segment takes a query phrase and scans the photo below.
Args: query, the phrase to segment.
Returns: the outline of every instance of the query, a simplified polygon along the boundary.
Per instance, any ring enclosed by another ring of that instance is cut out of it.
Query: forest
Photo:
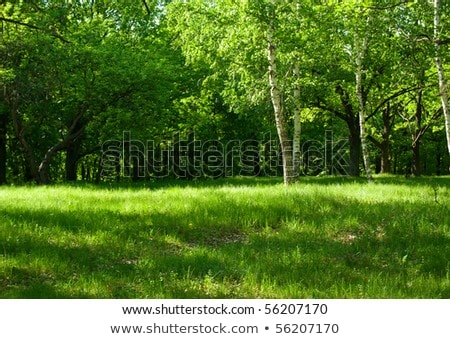
[[[450,5],[443,1],[387,1],[285,1],[281,0],[241,1],[224,0],[56,1],[3,1],[1,5],[0,86],[0,184],[34,182],[38,184],[81,180],[85,181],[148,180],[162,178],[213,178],[239,176],[283,176],[286,185],[308,175],[365,175],[370,179],[373,173],[411,175],[444,175],[449,173],[450,131],[448,93]]]
[[[448,96],[450,25],[450,2],[439,0],[149,0],[121,1],[93,0],[1,1],[0,79],[0,298],[439,298],[450,299],[450,175],[450,118]]]

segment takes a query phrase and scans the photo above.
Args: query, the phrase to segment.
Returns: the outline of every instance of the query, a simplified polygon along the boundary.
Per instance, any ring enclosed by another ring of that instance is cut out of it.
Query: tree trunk
[[[32,149],[24,135],[24,128],[23,130],[21,119],[14,101],[13,99],[11,110],[12,120],[15,132],[16,135],[24,151],[24,155],[28,166],[27,167],[31,175],[39,185],[39,176],[38,169],[34,155]]]
[[[348,120],[347,125],[349,129],[350,134],[349,135],[350,155],[349,160],[349,175],[357,177],[360,175],[360,167],[359,169],[361,154],[361,142],[359,125],[358,121]]]
[[[413,132],[411,136],[412,138],[412,162],[411,167],[412,165],[411,171],[414,176],[421,176],[421,166],[420,145],[420,141],[423,135],[424,131],[422,128],[422,109],[423,91],[420,87],[417,94],[417,98],[415,116],[415,127]]]
[[[386,174],[387,173],[391,173],[391,153],[390,136],[392,129],[392,117],[390,111],[390,105],[388,101],[386,108],[383,110],[382,117],[383,123],[382,140],[380,141],[371,136],[367,136],[367,140],[371,142],[380,150],[381,156],[380,173]]]
[[[77,131],[77,133],[73,134],[68,134],[64,140],[53,146],[48,149],[44,157],[38,167],[37,179],[37,183],[41,185],[46,185],[50,183],[50,175],[49,171],[51,162],[56,154],[62,150],[67,149],[68,145],[72,143],[72,141],[79,135]],[[78,132],[80,132],[81,134],[82,130]]]
[[[383,123],[383,128],[381,145],[381,173],[386,174],[391,172],[391,152],[390,137],[392,129],[392,125],[393,121],[391,121],[391,109],[389,101],[386,107],[383,111],[382,117]]]
[[[38,174],[37,179],[38,177],[37,183],[41,185],[46,185],[50,183],[50,165],[53,158],[57,153],[66,147],[64,141],[55,145],[48,149],[38,168]]]
[[[379,149],[381,154],[380,159],[380,165],[379,172],[384,174],[392,172],[391,171],[391,157],[390,144],[389,139],[387,139],[383,134],[383,138],[381,142],[377,140],[373,137],[371,136],[367,136],[367,140],[369,141]]]
[[[31,173],[33,177],[37,184],[48,184],[50,179],[49,176],[49,163],[53,155],[53,151],[49,152],[53,147],[48,151],[40,165],[38,167],[34,156],[33,151],[24,134],[24,130],[22,126],[22,122],[19,114],[16,108],[12,109],[13,124],[18,138],[24,151],[26,160]]]
[[[300,117],[301,113],[300,94],[300,85],[298,84],[299,76],[299,63],[295,63],[293,72],[295,84],[293,92],[294,110],[294,126],[293,149],[293,157],[294,173],[297,179],[300,173],[301,157],[301,121]]]
[[[367,48],[367,38],[368,37],[364,36],[361,42],[357,32],[355,38],[356,60],[356,92],[358,100],[359,106],[359,117],[360,133],[361,143],[364,165],[368,181],[370,182],[373,181],[373,176],[372,178],[370,159],[367,144],[365,121],[366,119],[366,107],[364,98],[363,79],[363,61]]]
[[[7,182],[6,177],[7,171],[6,162],[7,158],[6,145],[6,141],[4,137],[5,136],[0,135],[0,185],[6,184]]]
[[[88,181],[87,176],[87,175],[86,167],[83,161],[81,164],[81,180],[84,181]]]
[[[277,49],[274,37],[274,25],[273,20],[269,23],[268,32],[268,45],[267,50],[269,75],[269,79],[271,99],[274,110],[276,126],[281,147],[283,168],[283,176],[285,185],[289,185],[295,181],[295,176],[293,162],[293,155],[292,144],[288,137],[286,121],[284,114],[284,108],[282,94],[278,86],[277,59]],[[276,0],[272,0],[272,4],[274,4]]]
[[[81,146],[84,134],[85,122],[80,118],[75,119],[75,123],[69,126],[69,132],[77,136],[68,140],[66,148],[66,160],[65,164],[66,176],[66,180],[71,181],[76,181],[78,172],[78,165],[79,161],[83,156],[80,154]],[[83,155],[90,154],[88,152]],[[92,151],[95,151],[95,147]]]
[[[99,183],[101,181],[102,173],[102,156],[99,156],[97,160],[96,172],[94,176],[95,178],[95,183]]]
[[[359,167],[361,155],[361,143],[359,122],[359,118],[354,109],[352,104],[350,100],[349,94],[338,84],[335,89],[336,93],[339,95],[341,103],[344,109],[343,112],[338,111],[334,111],[334,114],[339,118],[345,121],[348,127],[349,133],[349,149],[350,153],[349,162],[349,175],[359,177],[360,173]]]
[[[50,184],[50,164],[54,156],[59,152],[66,148],[78,137],[82,134],[85,126],[82,124],[80,129],[76,129],[77,125],[78,127],[83,116],[83,111],[80,112],[74,119],[67,133],[67,136],[61,141],[48,149],[39,165],[35,157],[32,149],[25,136],[20,115],[13,101],[12,112],[12,119],[15,131],[20,143],[24,150],[26,160],[29,166],[31,172],[37,184],[42,185]]]
[[[37,183],[40,185],[48,185],[50,182],[50,172],[49,174],[50,166],[50,162],[47,162],[47,161],[43,163],[39,166],[38,176],[37,179]]]
[[[440,144],[439,142],[436,142],[436,146],[435,144],[436,150],[436,175],[439,176],[441,175],[442,155]]]
[[[380,173],[385,174],[391,173],[391,157],[390,144],[389,140],[384,139],[382,143],[381,144],[381,166]]]
[[[73,144],[69,145],[66,150],[65,170],[66,176],[66,180],[69,181],[76,181],[77,179],[77,174],[79,155],[79,146],[78,142]]]
[[[420,147],[420,143],[418,139],[417,142],[413,143],[412,146],[412,166],[411,170],[413,175],[416,176],[420,176],[422,171],[421,170],[421,162]]]
[[[434,30],[435,52],[435,61],[438,73],[439,81],[439,92],[441,99],[445,122],[445,129],[447,141],[447,147],[450,155],[450,110],[448,98],[447,88],[447,84],[441,54],[441,47],[439,43],[439,33],[441,29],[440,24],[440,0],[434,0]]]
[[[7,180],[6,181],[7,168],[6,163],[7,159],[6,140],[7,117],[7,112],[0,112],[0,185],[5,184],[6,184]]]

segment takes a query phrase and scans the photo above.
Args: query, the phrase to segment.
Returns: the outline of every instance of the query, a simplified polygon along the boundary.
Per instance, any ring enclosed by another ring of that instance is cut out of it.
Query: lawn
[[[302,178],[299,183],[287,188],[278,179],[242,178],[187,182],[175,181],[91,185],[83,184],[45,186],[0,186],[0,298],[450,298],[450,177],[426,178],[378,177],[375,183],[368,184],[362,179],[324,178]]]

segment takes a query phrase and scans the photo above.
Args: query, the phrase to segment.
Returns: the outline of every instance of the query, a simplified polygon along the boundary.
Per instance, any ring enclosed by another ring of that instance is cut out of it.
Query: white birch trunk
[[[301,121],[300,117],[301,113],[300,98],[300,88],[298,83],[299,73],[299,66],[297,62],[294,66],[293,72],[295,84],[293,92],[294,110],[294,125],[293,148],[293,157],[294,173],[297,178],[300,172],[301,156]]]
[[[276,126],[281,147],[283,166],[283,175],[285,186],[295,181],[295,178],[293,165],[292,146],[287,134],[286,121],[284,114],[284,108],[282,95],[278,86],[277,59],[277,50],[276,43],[274,39],[274,29],[273,18],[269,24],[267,39],[268,44],[267,51],[270,89],[271,99],[274,110]],[[271,0],[272,4],[275,4],[275,0]]]
[[[439,43],[440,17],[440,0],[434,0],[434,32],[435,54],[435,61],[438,73],[439,81],[439,93],[441,100],[444,115],[445,123],[445,128],[447,140],[447,147],[450,155],[450,110],[448,98],[448,86],[442,61],[441,52],[441,48]]]
[[[367,178],[369,182],[373,181],[370,164],[370,159],[367,144],[365,120],[366,120],[366,110],[363,89],[363,80],[362,78],[364,69],[363,68],[363,61],[367,48],[367,38],[365,35],[361,38],[358,33],[355,33],[356,66],[356,92],[358,100],[359,108],[359,115],[360,133],[361,143],[364,165],[366,173]]]

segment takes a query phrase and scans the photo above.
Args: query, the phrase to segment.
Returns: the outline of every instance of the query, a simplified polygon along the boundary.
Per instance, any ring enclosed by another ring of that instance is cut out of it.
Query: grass
[[[241,178],[193,182],[172,181],[134,184],[75,185],[0,187],[0,298],[450,298],[450,178],[415,178],[379,177],[374,185],[347,178],[304,178],[298,183],[286,189],[278,179]]]

